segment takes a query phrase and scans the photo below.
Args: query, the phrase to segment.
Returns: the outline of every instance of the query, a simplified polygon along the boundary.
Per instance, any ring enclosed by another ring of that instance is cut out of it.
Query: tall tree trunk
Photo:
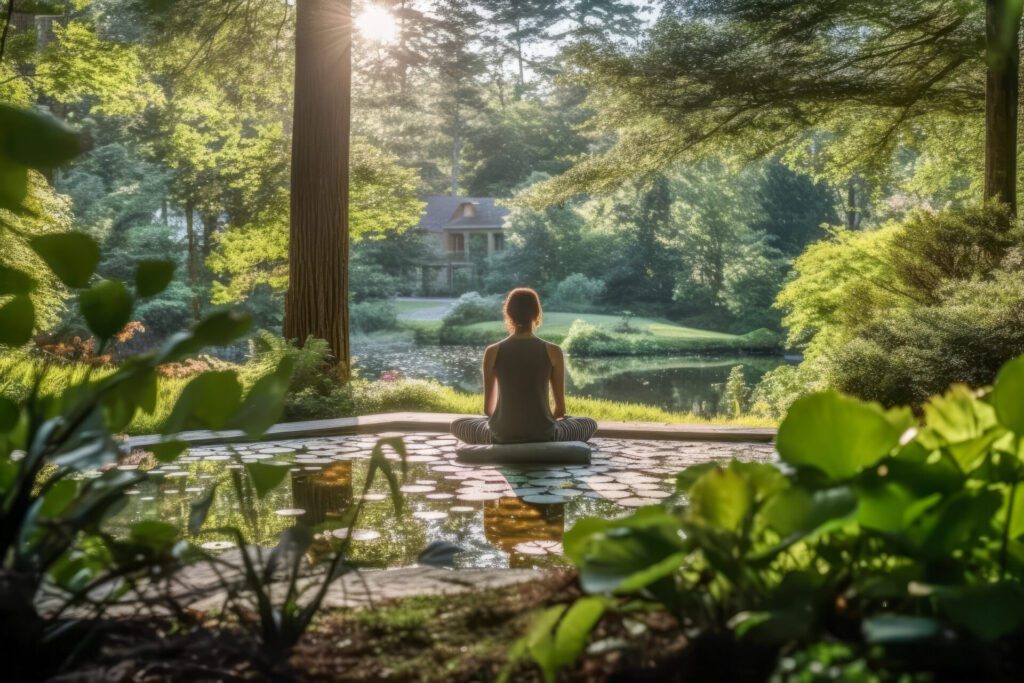
[[[187,256],[188,276],[189,285],[191,292],[191,305],[194,321],[200,321],[200,304],[197,292],[198,280],[198,248],[195,231],[194,218],[195,211],[194,202],[190,199],[185,201],[185,217],[188,252]]]
[[[5,53],[7,41],[11,25],[13,20],[13,16],[15,8],[15,0],[8,0],[5,13],[4,14],[4,21],[2,29],[0,29],[0,62],[2,62]]]
[[[349,228],[348,223],[351,83],[351,0],[297,0],[295,78],[292,144],[289,282],[285,303],[284,336],[303,344],[309,336],[326,340],[338,366],[338,374],[343,381],[350,377],[348,289]]]
[[[986,40],[987,50],[985,173],[985,197],[1008,204],[1014,215],[1017,209],[1016,185],[1017,181],[1017,135],[1019,80],[1019,34],[1024,0],[986,0]]]
[[[451,197],[457,197],[459,190],[459,169],[461,149],[461,122],[458,107],[458,103],[455,106],[455,116],[452,137],[451,193]]]
[[[524,63],[521,26],[521,18],[517,15],[515,20],[516,38],[516,45],[518,66],[519,86],[519,92],[516,99],[520,99],[522,91],[525,85]]]
[[[857,195],[855,179],[852,176],[848,181],[847,187],[846,210],[846,221],[848,230],[855,230],[859,228],[860,222],[860,213],[857,207]]]
[[[203,231],[203,241],[201,250],[204,261],[211,254],[213,241],[218,225],[218,216],[214,213],[210,213],[202,215]]]

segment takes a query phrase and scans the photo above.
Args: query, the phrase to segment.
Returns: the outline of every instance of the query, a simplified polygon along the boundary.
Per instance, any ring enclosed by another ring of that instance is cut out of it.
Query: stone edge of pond
[[[466,415],[442,413],[408,412],[397,412],[372,415],[281,423],[272,426],[257,440],[240,431],[219,431],[199,430],[180,433],[174,437],[193,446],[260,440],[272,440],[391,432],[423,432],[448,433],[450,422]],[[715,425],[601,421],[595,436],[607,438],[650,440],[771,443],[775,438],[776,430],[771,428],[738,427]],[[130,449],[141,448],[157,443],[164,438],[158,434],[129,437],[124,444]]]
[[[437,596],[497,590],[535,581],[555,580],[565,572],[560,569],[477,568],[445,569],[414,565],[404,567],[366,570],[347,574],[334,581],[327,591],[322,606],[326,609],[354,609],[373,606],[380,603],[425,596]],[[226,583],[234,585],[241,577],[239,552],[235,549],[220,556],[221,563],[217,571],[204,564],[191,565],[178,573],[170,590],[174,598],[182,607],[199,612],[218,612],[225,606],[227,595]],[[121,604],[111,608],[109,614],[116,616],[135,614],[140,604],[153,604],[153,590],[163,590],[155,584],[142,591],[141,595],[129,593]],[[314,574],[299,580],[300,589],[316,587],[321,579]],[[286,587],[284,583],[275,582],[270,591],[280,597]],[[43,600],[43,610],[51,607]]]

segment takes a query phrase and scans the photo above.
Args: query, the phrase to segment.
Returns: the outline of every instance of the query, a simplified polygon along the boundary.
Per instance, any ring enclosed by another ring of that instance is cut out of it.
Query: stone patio
[[[747,461],[770,461],[775,457],[772,445],[763,442],[646,440],[611,438],[593,438],[594,452],[590,465],[514,467],[464,464],[455,457],[456,440],[450,435],[422,431],[404,434],[410,475],[401,489],[410,513],[399,525],[413,526],[422,540],[447,540],[472,549],[480,563],[456,571],[407,565],[345,576],[331,587],[325,605],[332,607],[359,607],[377,600],[498,588],[544,577],[538,570],[560,565],[562,533],[582,516],[614,517],[628,514],[631,508],[660,504],[674,496],[676,473],[692,465],[735,457]],[[319,526],[331,510],[316,510],[316,505],[349,506],[360,498],[358,467],[365,467],[380,433],[275,439],[246,443],[218,443],[192,446],[177,462],[155,469],[158,485],[200,495],[201,486],[187,486],[189,465],[211,463],[236,468],[247,462],[289,464],[292,471],[293,507],[276,511],[279,516],[307,517],[306,522]],[[220,609],[225,597],[216,573],[204,563],[180,572],[171,590],[184,605],[203,611]],[[238,549],[221,553],[220,573],[237,578]],[[364,505],[388,509],[389,497],[378,488],[362,498]],[[380,528],[356,528],[353,541],[371,543],[382,536]],[[302,489],[319,486],[317,495],[297,494]],[[389,450],[387,458],[397,461],[400,457]],[[338,484],[346,488],[337,496]]]

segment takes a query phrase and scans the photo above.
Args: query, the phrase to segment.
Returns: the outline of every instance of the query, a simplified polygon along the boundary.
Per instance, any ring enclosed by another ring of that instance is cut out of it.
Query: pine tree
[[[582,71],[601,129],[618,132],[618,142],[610,153],[591,156],[554,183],[534,194],[537,201],[556,201],[577,192],[606,189],[626,178],[653,172],[678,161],[725,153],[748,161],[811,148],[821,172],[839,185],[855,174],[882,180],[891,169],[894,150],[913,133],[940,120],[959,119],[964,129],[985,124],[985,196],[1015,204],[1018,45],[1022,0],[986,0],[985,4],[955,0],[914,0],[884,4],[873,0],[815,3],[798,0],[675,0],[676,11],[661,18],[640,52],[630,52],[603,45],[589,45],[575,50],[575,62]],[[827,131],[834,142],[822,147],[809,138],[810,131]]]
[[[496,37],[502,56],[508,56],[515,60],[518,86],[520,93],[526,84],[526,68],[531,62],[528,51],[532,44],[548,39],[550,29],[561,17],[561,11],[557,3],[544,0],[480,0],[479,5],[489,13],[488,21],[495,26]]]
[[[465,131],[469,119],[477,109],[483,106],[479,80],[485,72],[486,66],[478,51],[478,38],[482,29],[483,18],[474,4],[466,0],[436,0],[432,8],[436,38],[430,48],[430,62],[438,78],[435,106],[440,113],[445,131],[451,140],[451,159],[450,186],[452,197],[459,193],[460,165]]]

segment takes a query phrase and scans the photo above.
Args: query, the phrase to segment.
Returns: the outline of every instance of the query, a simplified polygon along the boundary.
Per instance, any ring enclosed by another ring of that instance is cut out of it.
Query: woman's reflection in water
[[[564,533],[564,503],[550,504],[529,503],[518,497],[512,496],[484,502],[484,529],[487,540],[509,554],[509,568],[529,568],[549,564],[550,555],[561,555],[561,544]]]
[[[343,526],[348,520],[347,516],[353,505],[352,461],[338,461],[317,469],[307,469],[291,472],[293,506],[305,512],[297,518],[297,524],[313,527],[319,531],[326,531]],[[314,563],[326,558],[332,551],[332,545],[323,534],[317,533],[309,552],[310,561]]]

